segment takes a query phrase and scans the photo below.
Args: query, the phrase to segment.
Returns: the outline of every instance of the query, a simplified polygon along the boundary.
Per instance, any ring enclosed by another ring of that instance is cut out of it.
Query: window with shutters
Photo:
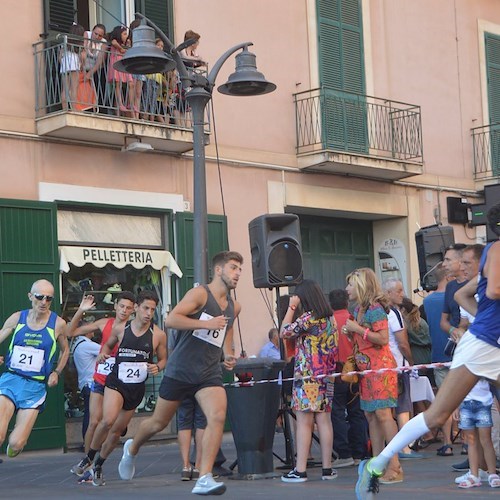
[[[151,19],[172,41],[173,31],[173,0],[101,0],[94,5],[94,0],[44,0],[45,33],[67,33],[72,23],[76,22],[83,25],[85,29],[91,29],[89,18],[89,11],[95,12],[96,22],[104,24],[109,32],[120,23],[129,25],[132,19],[126,19],[126,12],[138,12]]]
[[[368,151],[367,123],[367,109],[364,95],[365,89],[363,55],[363,41],[361,0],[317,0],[318,46],[320,81],[322,96],[321,116],[324,148],[361,153]]]
[[[173,42],[174,29],[173,31],[173,0],[135,0],[135,11],[139,12],[147,17],[157,25],[167,36]]]
[[[500,36],[489,33],[485,33],[485,40],[486,61],[487,83],[487,89],[490,124],[490,134],[491,164],[492,172],[494,176],[500,175]]]
[[[54,32],[61,32],[65,33],[69,32],[69,28],[76,19],[76,0],[45,0],[44,10],[45,22],[45,33]]]

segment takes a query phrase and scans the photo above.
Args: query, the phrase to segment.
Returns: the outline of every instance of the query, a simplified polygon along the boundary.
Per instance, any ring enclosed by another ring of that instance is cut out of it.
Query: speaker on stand
[[[249,224],[249,231],[252,261],[253,280],[255,288],[271,288],[295,285],[301,282],[303,277],[301,247],[300,226],[298,216],[293,214],[266,214],[253,219]]]
[[[280,213],[282,214],[265,214],[254,219],[249,224],[249,232],[252,261],[253,281],[255,288],[276,288],[277,309],[280,310],[280,296],[279,287],[297,285],[302,281],[303,277],[300,226],[298,215]],[[287,468],[295,466],[295,455],[291,422],[293,416],[282,384],[280,412],[283,418],[283,424],[285,443],[285,455],[284,459],[273,453]],[[280,338],[280,349],[281,359],[286,360],[283,342]],[[281,317],[277,326],[281,329]]]
[[[421,229],[415,233],[419,270],[420,280],[422,288],[426,291],[436,290],[438,284],[434,272],[435,268],[442,262],[447,248],[454,244],[454,234],[452,226],[446,226],[433,225]]]

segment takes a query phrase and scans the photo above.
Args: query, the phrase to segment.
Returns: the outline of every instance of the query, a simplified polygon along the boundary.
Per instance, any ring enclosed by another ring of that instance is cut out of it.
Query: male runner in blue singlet
[[[34,282],[28,295],[32,308],[14,313],[8,318],[0,331],[0,344],[12,335],[5,361],[6,371],[0,378],[0,446],[6,438],[9,422],[17,410],[15,426],[10,435],[7,447],[7,456],[13,458],[21,452],[27,442],[38,415],[44,409],[47,392],[46,388],[55,386],[68,359],[69,349],[65,332],[67,323],[49,308],[54,297],[54,286],[48,281],[44,279]],[[60,354],[56,364],[57,345],[60,349]],[[0,364],[4,362],[4,358],[0,356]]]

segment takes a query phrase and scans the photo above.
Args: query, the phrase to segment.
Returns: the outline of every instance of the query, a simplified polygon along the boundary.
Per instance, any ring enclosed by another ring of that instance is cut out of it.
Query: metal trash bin
[[[228,403],[228,415],[237,452],[238,478],[257,479],[275,476],[272,451],[275,431],[275,426],[280,400],[281,386],[276,381],[257,384],[252,383],[226,387]],[[239,358],[234,369],[234,374],[252,373],[252,381],[277,379],[280,371],[285,367],[285,361],[271,358]]]

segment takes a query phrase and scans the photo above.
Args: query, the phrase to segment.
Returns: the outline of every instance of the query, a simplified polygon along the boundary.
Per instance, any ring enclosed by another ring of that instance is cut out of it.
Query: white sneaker
[[[455,484],[459,484],[469,478],[471,474],[470,469],[469,471],[462,475],[456,478],[455,479]],[[479,479],[482,481],[488,481],[488,473],[481,469],[479,469]]]
[[[220,482],[216,482],[213,478],[212,473],[207,473],[199,478],[196,483],[192,491],[193,494],[204,495],[222,495],[226,491],[226,487],[224,483]]]
[[[129,454],[129,448],[133,441],[132,439],[128,439],[124,444],[122,457],[119,463],[118,470],[120,476],[122,480],[130,480],[134,477],[135,471],[135,464],[136,456]]]

